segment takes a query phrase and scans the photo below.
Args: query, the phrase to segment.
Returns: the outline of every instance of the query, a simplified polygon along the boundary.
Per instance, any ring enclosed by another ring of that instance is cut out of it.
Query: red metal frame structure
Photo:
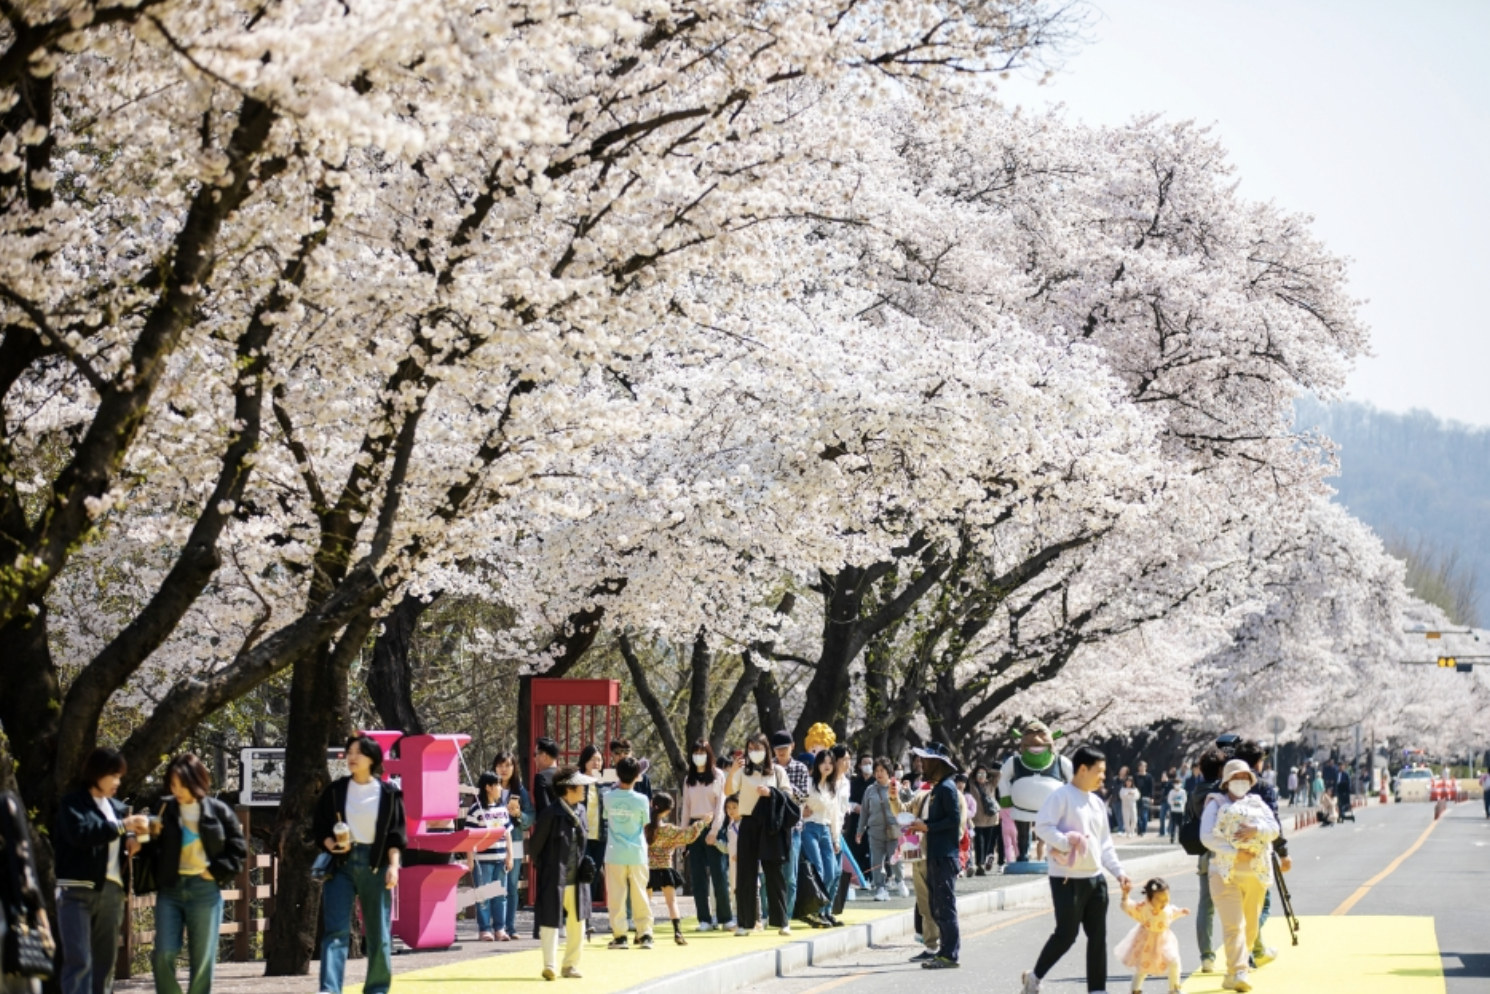
[[[530,738],[527,755],[532,756],[538,738],[546,736],[556,740],[560,750],[559,765],[577,764],[580,753],[586,745],[594,743],[605,751],[609,741],[620,736],[620,681],[609,679],[537,679],[531,682]]]
[[[596,744],[608,758],[608,741],[620,737],[620,681],[611,679],[534,678],[531,683],[529,735],[526,756],[533,756],[538,738],[546,736],[554,739],[560,749],[559,765],[577,764],[585,745]],[[536,868],[529,866],[529,896],[536,892]],[[597,907],[604,907],[603,902],[597,902]]]

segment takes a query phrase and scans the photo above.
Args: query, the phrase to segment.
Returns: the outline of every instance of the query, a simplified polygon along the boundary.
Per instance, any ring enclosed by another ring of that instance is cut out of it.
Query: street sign
[[[1267,722],[1267,727],[1270,734],[1276,736],[1281,735],[1288,725],[1283,717],[1275,716],[1269,718]]]

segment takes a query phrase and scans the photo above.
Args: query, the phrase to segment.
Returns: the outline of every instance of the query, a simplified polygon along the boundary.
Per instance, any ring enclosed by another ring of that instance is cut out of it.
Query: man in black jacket
[[[1210,746],[1202,753],[1196,765],[1199,771],[1199,780],[1187,796],[1184,823],[1200,820],[1208,797],[1219,790],[1218,780],[1229,756],[1217,746]],[[1215,965],[1215,950],[1213,944],[1214,907],[1209,884],[1209,852],[1197,858],[1200,894],[1196,914],[1196,936],[1202,963],[1201,972],[1211,972]]]
[[[958,770],[940,743],[932,742],[923,749],[914,749],[914,755],[921,759],[925,777],[932,783],[926,817],[911,822],[911,830],[924,833],[924,846],[930,912],[940,932],[936,956],[922,963],[923,969],[943,969],[959,967],[960,931],[955,889],[959,868],[959,845],[964,829],[962,796],[953,779]]]
[[[557,798],[553,782],[558,769],[559,748],[556,742],[548,737],[540,737],[535,744],[534,762],[535,766],[534,786],[532,798],[535,814],[540,813]]]
[[[1134,777],[1134,786],[1140,793],[1137,812],[1137,830],[1140,837],[1145,836],[1150,815],[1150,805],[1154,798],[1154,780],[1148,769],[1146,761],[1140,760],[1137,765],[1137,771]]]

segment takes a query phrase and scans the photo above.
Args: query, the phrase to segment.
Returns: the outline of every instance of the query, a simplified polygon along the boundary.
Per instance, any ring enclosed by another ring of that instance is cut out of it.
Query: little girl
[[[705,821],[697,821],[685,828],[669,824],[666,820],[674,805],[673,798],[665,792],[657,792],[651,801],[651,820],[645,830],[649,860],[648,901],[655,890],[662,891],[674,932],[674,940],[677,945],[688,945],[682,934],[675,890],[683,885],[683,879],[673,865],[673,853],[695,841],[710,824]],[[643,947],[650,947],[650,942],[644,942]]]
[[[1179,949],[1176,937],[1170,929],[1172,922],[1189,914],[1189,910],[1170,906],[1169,885],[1163,879],[1153,878],[1144,885],[1145,900],[1138,904],[1129,898],[1131,885],[1123,886],[1122,909],[1138,923],[1115,949],[1122,963],[1134,970],[1132,990],[1139,993],[1147,976],[1168,974],[1170,994],[1177,994],[1181,989]]]

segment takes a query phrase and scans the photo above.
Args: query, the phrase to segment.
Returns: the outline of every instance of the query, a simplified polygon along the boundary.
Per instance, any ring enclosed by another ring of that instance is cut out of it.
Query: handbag
[[[55,971],[55,944],[49,932],[42,927],[32,927],[22,918],[15,922],[8,932],[4,960],[4,970],[27,978],[45,980],[53,979]]]
[[[315,884],[323,884],[333,874],[333,854],[327,851],[322,851],[313,861],[310,871],[310,879]]]
[[[579,862],[576,873],[576,882],[583,884],[588,884],[593,883],[596,875],[596,865],[593,859],[588,856],[583,856]]]
[[[158,891],[154,854],[151,850],[156,846],[144,847],[130,859],[131,890],[134,895],[148,895]]]

